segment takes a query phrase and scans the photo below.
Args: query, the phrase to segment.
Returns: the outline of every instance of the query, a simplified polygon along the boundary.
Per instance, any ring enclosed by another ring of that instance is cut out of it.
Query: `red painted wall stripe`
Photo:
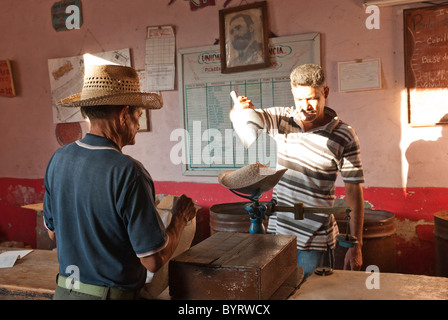
[[[434,263],[433,255],[434,249],[434,242],[433,227],[434,213],[444,210],[448,210],[448,188],[395,188],[369,187],[364,189],[364,199],[372,205],[373,209],[388,211],[394,213],[397,220],[406,221],[424,221],[424,224],[415,224],[415,236],[411,240],[397,237],[397,259],[399,266],[399,272],[433,275]],[[42,202],[44,195],[43,179],[32,179],[0,178],[0,241],[22,241],[34,248],[36,244],[36,215],[32,210],[20,208],[24,205]],[[156,194],[188,195],[199,205],[203,208],[198,219],[198,232],[207,237],[209,230],[209,208],[215,204],[245,201],[217,183],[213,184],[185,182],[167,182],[159,181],[155,183]],[[337,187],[336,192],[337,197],[344,198],[344,187]],[[270,200],[272,191],[263,195],[263,200]]]

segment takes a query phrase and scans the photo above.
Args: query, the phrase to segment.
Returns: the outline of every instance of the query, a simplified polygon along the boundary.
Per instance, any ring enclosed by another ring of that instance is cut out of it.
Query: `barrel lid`
[[[436,213],[435,212],[434,217],[442,220],[447,220],[448,222],[448,211],[441,211]]]
[[[237,217],[244,220],[249,220],[249,216],[247,211],[245,209],[245,204],[250,202],[236,202],[234,203],[226,203],[216,204],[210,207],[209,213],[211,217],[222,219],[234,219]]]
[[[447,240],[448,240],[448,211],[441,211],[434,214],[434,234],[437,238],[441,238]]]
[[[365,209],[364,212],[363,235],[363,239],[378,238],[390,236],[396,234],[395,221],[395,214],[391,212],[380,210]],[[346,232],[346,223],[345,216],[340,214],[335,214],[335,218],[338,224],[339,229],[340,233]]]
[[[394,219],[395,215],[394,213],[387,211],[381,210],[365,209],[364,212],[365,216],[365,220],[370,221],[375,221],[380,222],[385,220]]]

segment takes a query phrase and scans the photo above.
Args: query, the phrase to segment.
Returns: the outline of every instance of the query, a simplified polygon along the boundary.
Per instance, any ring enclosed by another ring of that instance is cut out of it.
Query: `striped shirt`
[[[326,107],[324,112],[333,118],[328,124],[310,131],[303,132],[301,128],[290,115],[294,108],[275,107],[261,110],[257,110],[262,116],[265,131],[277,142],[277,169],[288,169],[274,189],[273,194],[279,205],[293,206],[295,202],[302,202],[305,206],[316,207],[333,207],[335,192],[335,182],[339,171],[344,182],[349,183],[363,183],[364,179],[358,138],[353,128],[341,121],[334,110]],[[304,220],[295,220],[292,213],[277,212],[269,218],[268,232],[278,234],[296,235],[297,239],[297,249],[302,250],[325,250],[329,247],[334,249],[336,242],[336,236],[339,232],[334,216],[322,213],[307,214]]]

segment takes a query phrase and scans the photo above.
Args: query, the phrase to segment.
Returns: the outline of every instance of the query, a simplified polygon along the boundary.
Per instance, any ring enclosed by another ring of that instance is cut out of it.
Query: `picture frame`
[[[142,109],[143,112],[140,118],[139,119],[139,123],[140,127],[138,131],[139,132],[149,132],[150,130],[150,119],[149,110],[147,109]]]
[[[138,132],[147,132],[151,131],[150,124],[150,113],[148,109],[144,109],[143,108],[141,117],[139,119],[139,124],[140,128],[139,128]],[[144,92],[149,92],[147,89],[146,75],[146,71],[144,69],[142,70],[136,70],[139,78],[140,86],[141,90]],[[160,91],[156,93],[160,94]]]
[[[219,11],[220,50],[221,66],[221,73],[231,73],[262,69],[269,67],[269,35],[267,17],[267,1],[263,1],[241,6],[224,9]]]

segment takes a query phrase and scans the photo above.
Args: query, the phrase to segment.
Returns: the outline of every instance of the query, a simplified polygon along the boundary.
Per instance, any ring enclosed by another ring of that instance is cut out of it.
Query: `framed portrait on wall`
[[[221,73],[230,73],[261,69],[269,66],[269,33],[267,23],[267,5],[265,1],[219,10],[220,45],[221,69]]]

